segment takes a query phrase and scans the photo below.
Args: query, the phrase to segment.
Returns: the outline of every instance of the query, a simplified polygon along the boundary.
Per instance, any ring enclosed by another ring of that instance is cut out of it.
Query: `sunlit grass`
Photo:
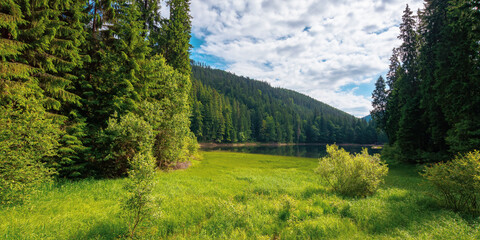
[[[155,195],[161,202],[158,216],[151,222],[143,225],[138,234],[148,239],[337,239],[480,239],[479,219],[460,215],[440,208],[434,200],[428,196],[428,185],[423,185],[416,168],[407,166],[392,166],[385,183],[375,195],[362,199],[347,198],[331,193],[314,172],[319,161],[315,159],[223,152],[205,152],[203,161],[197,162],[190,169],[158,174]],[[123,179],[115,180],[86,180],[48,186],[28,204],[0,209],[0,239],[121,239],[127,228],[126,222],[121,218],[120,207]]]

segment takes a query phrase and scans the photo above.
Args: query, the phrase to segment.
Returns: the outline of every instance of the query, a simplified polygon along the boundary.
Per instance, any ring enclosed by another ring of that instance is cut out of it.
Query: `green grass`
[[[391,166],[386,182],[374,196],[362,199],[346,198],[331,193],[325,185],[313,171],[319,162],[315,159],[223,152],[204,152],[204,160],[197,162],[190,169],[158,174],[155,195],[161,202],[158,216],[139,230],[139,235],[146,239],[480,239],[480,219],[461,215],[441,208],[428,194],[429,187],[423,183],[416,168],[404,166]],[[122,196],[124,179],[114,180],[86,180],[52,185],[45,188],[27,204],[0,209],[0,239],[119,239],[128,228],[121,216],[119,203]]]

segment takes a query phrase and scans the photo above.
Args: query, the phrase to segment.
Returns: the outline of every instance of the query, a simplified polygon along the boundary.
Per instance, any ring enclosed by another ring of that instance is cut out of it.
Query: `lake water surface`
[[[326,155],[326,145],[262,145],[260,146],[222,146],[206,147],[202,147],[201,150],[206,151],[227,151],[249,153],[266,154],[271,155],[292,156],[314,158],[318,158],[322,157]],[[361,152],[362,148],[367,148],[370,154],[380,153],[381,149],[374,149],[370,146],[352,145],[347,145],[343,146],[341,145],[338,147],[342,148],[351,153],[356,153]]]

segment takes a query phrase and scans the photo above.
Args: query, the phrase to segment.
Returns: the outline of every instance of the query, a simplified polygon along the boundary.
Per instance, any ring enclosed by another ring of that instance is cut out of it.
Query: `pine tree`
[[[191,72],[190,60],[189,56],[191,31],[190,0],[168,0],[167,5],[170,10],[170,15],[168,21],[167,19],[163,21],[161,32],[158,40],[160,48],[159,51],[165,58],[168,64],[182,73],[189,75]]]
[[[63,128],[71,127],[64,123],[65,117],[61,115],[68,104],[78,104],[79,97],[69,91],[70,83],[76,79],[71,73],[73,68],[80,65],[82,61],[79,52],[79,45],[83,38],[83,26],[79,23],[81,1],[71,1],[67,3],[61,1],[43,1],[37,2],[8,0],[0,2],[0,107],[2,127],[0,135],[1,157],[0,183],[1,201],[20,201],[28,196],[30,191],[43,182],[48,180],[58,169],[67,155],[66,151],[74,151],[68,142],[59,143],[62,137],[68,137]]]
[[[446,18],[449,4],[447,0],[433,0],[427,2],[426,7],[420,17],[420,27],[419,31],[422,37],[422,45],[420,49],[419,66],[419,72],[422,82],[420,87],[421,91],[421,102],[420,106],[423,111],[422,120],[427,127],[428,138],[426,144],[426,151],[432,154],[443,155],[449,150],[445,140],[446,133],[450,127],[446,120],[442,109],[438,100],[442,98],[440,94],[439,89],[435,87],[438,81],[442,76],[437,74],[443,70],[439,68],[439,64],[441,53],[446,46],[445,41],[450,28]]]
[[[402,68],[404,72],[395,84],[395,88],[398,89],[398,96],[401,109],[401,116],[398,124],[399,128],[396,134],[397,139],[396,143],[402,153],[402,161],[419,161],[421,157],[418,153],[425,148],[425,128],[421,121],[420,98],[420,93],[419,89],[420,81],[418,77],[418,58],[417,49],[418,45],[417,38],[417,34],[415,30],[416,23],[408,4],[402,17],[402,23],[400,26],[400,32],[399,39],[403,40],[402,44],[399,48],[400,57],[402,64]]]
[[[387,74],[387,81],[388,86],[387,95],[387,100],[385,114],[386,112],[385,127],[385,132],[389,140],[389,144],[393,145],[396,140],[396,132],[398,129],[398,124],[400,116],[400,110],[398,94],[398,89],[395,88],[397,81],[403,73],[400,62],[399,57],[399,52],[397,48],[394,48],[390,60],[389,70]]]
[[[375,121],[377,127],[380,129],[384,130],[386,126],[386,122],[387,118],[386,114],[387,96],[385,81],[382,76],[380,76],[377,81],[375,85],[375,89],[373,92],[372,96],[373,102],[372,101],[373,109],[371,112],[372,119]]]
[[[135,0],[136,3],[141,14],[140,18],[141,18],[144,24],[144,36],[148,36],[150,40],[151,39],[155,39],[156,35],[159,33],[160,29],[161,21],[162,21],[160,13],[160,8],[161,0]],[[155,48],[155,45],[149,45],[153,48]],[[154,40],[149,43],[154,43]]]
[[[85,149],[81,140],[83,134],[82,123],[71,117],[76,113],[71,109],[80,104],[80,98],[73,91],[73,87],[77,80],[73,69],[81,66],[85,58],[80,53],[80,46],[85,41],[83,27],[81,20],[83,16],[82,9],[84,1],[42,1],[38,2],[18,1],[2,1],[1,10],[5,21],[1,21],[2,43],[2,63],[0,67],[6,85],[10,85],[14,82],[30,82],[29,86],[34,86],[42,96],[41,104],[53,115],[66,121],[61,128],[66,130],[61,137],[60,141],[62,145],[57,156],[49,159],[48,166],[56,169],[63,176],[72,170],[67,170],[80,156]]]
[[[439,79],[436,86],[443,97],[438,99],[442,109],[448,122],[452,126],[447,133],[446,140],[450,147],[452,153],[471,151],[480,145],[480,86],[479,82],[480,76],[480,65],[479,61],[480,41],[480,34],[478,30],[480,26],[480,20],[479,11],[480,3],[476,1],[459,0],[461,1],[454,1],[448,12],[448,21],[451,27],[444,46],[444,50],[440,58],[438,75]]]

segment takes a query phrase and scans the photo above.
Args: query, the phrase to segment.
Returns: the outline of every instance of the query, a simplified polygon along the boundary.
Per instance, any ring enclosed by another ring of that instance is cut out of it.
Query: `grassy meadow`
[[[480,219],[461,215],[448,210],[443,210],[429,194],[430,188],[424,184],[415,166],[391,166],[386,182],[374,196],[361,199],[347,198],[331,193],[314,171],[318,163],[317,159],[224,152],[203,152],[204,160],[195,162],[189,169],[158,174],[155,195],[161,204],[158,213],[153,220],[142,225],[138,236],[147,239],[480,239]],[[87,180],[58,183],[46,186],[29,203],[0,209],[0,239],[121,239],[129,226],[121,216],[120,199],[122,198],[124,179],[111,180]]]

